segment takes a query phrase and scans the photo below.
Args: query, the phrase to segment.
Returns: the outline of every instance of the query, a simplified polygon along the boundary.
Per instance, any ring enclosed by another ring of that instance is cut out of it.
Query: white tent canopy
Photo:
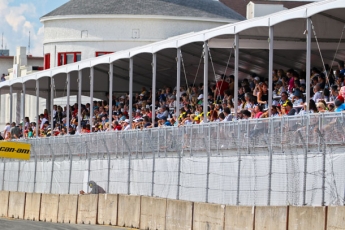
[[[310,64],[322,69],[323,63],[330,64],[337,65],[336,61],[345,60],[345,46],[343,42],[339,42],[343,34],[345,22],[345,0],[326,0],[269,15],[194,33],[173,37],[163,41],[140,47],[82,61],[64,66],[42,71],[37,73],[0,83],[1,94],[6,94],[13,90],[21,89],[24,82],[27,94],[36,95],[36,81],[39,81],[39,97],[61,97],[67,95],[68,84],[70,86],[69,95],[74,95],[78,94],[89,95],[92,90],[94,97],[104,98],[106,92],[131,92],[129,77],[133,71],[133,85],[132,92],[139,91],[142,86],[152,87],[154,78],[157,89],[166,85],[174,87],[181,81],[181,85],[211,81],[215,80],[214,72],[221,75],[227,69],[226,74],[234,74],[236,79],[246,78],[251,72],[263,77],[270,77],[273,69],[286,69],[293,68],[298,71],[306,71],[307,77],[310,70]],[[205,45],[209,47],[207,66],[203,64],[202,57]],[[306,58],[307,54],[308,35],[311,43],[310,59]],[[177,61],[177,50],[181,50],[181,57],[182,65]],[[90,90],[90,75],[94,77],[93,89]],[[235,37],[239,39],[237,46],[233,46]],[[66,83],[67,72],[70,76],[69,84]],[[81,85],[77,82],[78,77],[82,78]],[[55,94],[49,93],[52,85]],[[110,82],[109,71],[114,76]],[[156,65],[152,65],[153,61],[156,56]],[[133,69],[129,68],[131,60],[133,65]],[[226,67],[230,54],[230,64]],[[308,31],[308,23],[311,23],[311,27]],[[50,79],[54,80],[54,84],[50,84]],[[176,78],[181,74],[181,80]],[[322,59],[318,48],[320,47]],[[269,58],[270,51],[273,56]],[[235,64],[238,57],[238,65]]]

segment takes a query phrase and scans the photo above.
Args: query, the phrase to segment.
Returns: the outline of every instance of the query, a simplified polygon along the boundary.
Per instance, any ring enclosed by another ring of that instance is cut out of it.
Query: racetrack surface
[[[46,222],[31,221],[15,219],[5,218],[0,218],[0,230],[54,230],[131,230],[128,228],[114,227],[110,226],[92,225],[88,225],[66,224],[61,224]]]

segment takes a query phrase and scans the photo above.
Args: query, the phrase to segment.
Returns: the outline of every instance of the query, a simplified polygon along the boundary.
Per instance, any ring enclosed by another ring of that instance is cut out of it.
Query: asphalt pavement
[[[31,221],[15,219],[5,218],[0,218],[0,230],[24,230],[22,229],[29,230],[132,230],[129,228],[125,228],[108,226],[94,225],[88,225],[66,224],[61,224],[46,222]]]

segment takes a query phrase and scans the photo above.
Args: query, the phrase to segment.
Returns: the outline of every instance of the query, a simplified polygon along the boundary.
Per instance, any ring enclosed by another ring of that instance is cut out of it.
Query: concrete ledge
[[[112,225],[117,225],[117,217],[118,195],[112,194],[99,194],[98,209],[98,222],[99,224]]]
[[[57,223],[58,210],[59,206],[59,195],[55,194],[42,194],[41,202],[40,221],[51,222]]]
[[[330,206],[328,207],[327,224],[327,230],[334,230],[345,229],[345,206]]]
[[[255,208],[255,229],[268,229],[281,230],[285,230],[287,226],[287,214],[288,216],[287,210],[288,212],[287,207],[279,206],[260,206]]]
[[[41,194],[39,193],[27,193],[26,195],[25,206],[25,210],[24,219],[27,220],[39,221],[40,214],[41,200]]]
[[[97,224],[97,218],[98,198],[98,194],[89,194],[85,195],[79,195],[78,200],[78,206],[77,223],[80,224],[93,224],[93,225]]]
[[[141,203],[140,224],[140,229],[148,229],[161,230],[165,230],[166,220],[166,210],[167,200],[162,198],[144,197],[145,196],[141,197]]]
[[[118,226],[123,227],[139,228],[140,212],[141,201],[141,197],[139,196],[123,195],[119,195],[118,214]]]
[[[168,199],[167,201],[166,216],[166,230],[177,230],[175,229],[184,230],[190,230],[192,229],[193,207],[193,203],[188,201],[172,200]]]
[[[71,223],[76,224],[77,218],[78,197],[78,195],[60,195],[59,202],[58,218],[57,222],[60,223]]]
[[[210,229],[220,230],[224,228],[225,205],[214,204],[202,203],[194,203],[193,227],[193,230],[197,230]]]
[[[300,207],[290,206],[289,209],[289,214],[288,229],[303,229],[324,230],[325,228],[325,221],[326,217],[325,215],[326,211],[326,207]]]
[[[9,196],[9,192],[7,191],[0,191],[0,217],[6,217],[8,216],[8,212]]]
[[[16,218],[23,219],[24,217],[25,198],[25,193],[23,192],[10,192],[9,196],[8,211],[8,217],[12,218]]]
[[[252,230],[254,225],[254,211],[255,207],[245,206],[226,206],[225,211],[225,230]]]

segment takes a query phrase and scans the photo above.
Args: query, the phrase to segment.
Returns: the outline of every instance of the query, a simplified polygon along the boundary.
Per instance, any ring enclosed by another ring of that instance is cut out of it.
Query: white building
[[[42,17],[41,21],[44,25],[44,40],[45,68],[54,67],[102,55],[143,45],[186,33],[199,31],[211,28],[245,19],[245,18],[222,3],[218,1],[210,0],[190,0],[186,1],[176,0],[101,0],[94,1],[86,0],[70,0],[70,1]]]

